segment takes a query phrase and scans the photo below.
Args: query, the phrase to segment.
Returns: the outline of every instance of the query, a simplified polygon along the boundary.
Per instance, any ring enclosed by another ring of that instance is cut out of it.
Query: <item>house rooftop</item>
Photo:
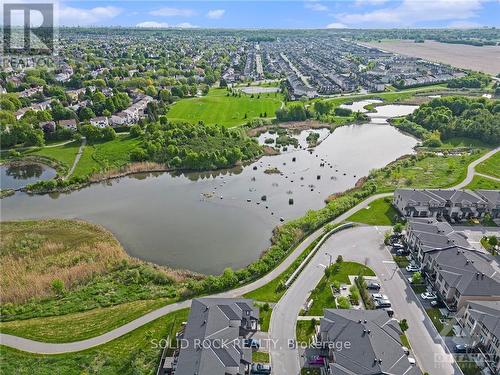
[[[355,374],[360,375],[369,374],[416,375],[421,374],[419,368],[410,364],[407,357],[403,351],[400,337],[401,331],[397,320],[389,317],[385,311],[379,310],[357,310],[325,309],[324,316],[320,321],[320,332],[322,342],[349,343],[349,347],[343,345],[342,349],[333,349],[334,360],[329,364],[333,374]]]

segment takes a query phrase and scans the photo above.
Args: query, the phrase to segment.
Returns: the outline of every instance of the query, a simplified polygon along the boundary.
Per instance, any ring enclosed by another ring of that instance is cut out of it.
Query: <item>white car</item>
[[[372,296],[373,299],[388,300],[388,297],[385,295],[377,293],[372,294]]]
[[[406,267],[406,271],[411,272],[420,272],[421,270],[421,268],[420,267],[415,265],[410,264]]]
[[[437,299],[437,295],[433,292],[425,292],[421,294],[421,298],[425,300],[433,300]]]
[[[408,348],[404,346],[402,346],[402,348],[405,354],[408,355],[409,355],[410,352]]]
[[[414,358],[410,357],[408,357],[408,360],[411,365],[415,365],[416,364],[416,360]]]

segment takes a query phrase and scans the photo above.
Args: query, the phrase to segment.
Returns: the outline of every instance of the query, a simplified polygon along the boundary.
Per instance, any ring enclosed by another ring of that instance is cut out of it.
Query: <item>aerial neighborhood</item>
[[[196,2],[140,3],[135,0],[98,5],[76,0],[60,4],[61,28],[37,30],[27,21],[22,28],[41,40],[55,38],[42,49],[12,48],[13,25],[6,25],[4,55],[0,57],[0,374],[251,375],[500,375],[500,29],[494,16],[500,7],[497,1],[373,1],[229,2]],[[7,3],[5,10],[41,10],[46,4]],[[329,15],[321,29],[311,20]],[[479,12],[488,18],[476,24]]]

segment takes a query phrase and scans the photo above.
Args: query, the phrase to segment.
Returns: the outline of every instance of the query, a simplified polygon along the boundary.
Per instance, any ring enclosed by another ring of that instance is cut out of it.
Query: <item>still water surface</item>
[[[324,199],[330,194],[352,188],[359,178],[368,174],[371,169],[379,168],[405,154],[412,153],[417,141],[413,138],[403,134],[377,118],[377,123],[339,127],[330,136],[321,131],[323,141],[311,152],[300,148],[275,156],[266,156],[244,167],[215,172],[174,174],[170,173],[140,174],[91,186],[72,193],[35,196],[18,193],[2,201],[2,220],[52,217],[79,218],[103,225],[115,234],[130,255],[149,261],[178,268],[186,268],[205,273],[219,273],[226,267],[240,268],[255,260],[269,245],[272,229],[280,223],[280,218],[289,219],[303,215],[308,209],[318,209],[324,206]],[[383,109],[386,116],[400,116],[412,112],[415,107],[393,105]],[[263,173],[268,168],[276,168],[282,173],[276,174]],[[308,130],[298,137],[305,140]],[[266,202],[260,199],[266,194]]]
[[[34,163],[30,164],[0,165],[0,189],[17,189],[41,180],[48,180],[53,178],[57,175],[54,169],[42,164]]]

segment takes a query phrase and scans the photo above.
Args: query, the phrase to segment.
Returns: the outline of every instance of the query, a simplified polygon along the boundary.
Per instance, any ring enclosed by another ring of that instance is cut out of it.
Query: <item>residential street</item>
[[[377,275],[382,285],[383,293],[388,295],[391,300],[397,319],[408,319],[409,325],[408,336],[418,364],[424,372],[432,374],[457,374],[461,373],[424,310],[396,267],[388,250],[383,245],[383,234],[389,228],[364,226],[342,231],[328,239],[299,276],[295,282],[274,308],[270,324],[270,338],[284,344],[271,348],[271,360],[275,374],[291,375],[300,373],[299,356],[297,349],[287,347],[288,340],[295,338],[295,327],[298,313],[303,306],[310,292],[319,282],[329,258],[324,252],[332,254],[334,260],[339,254],[343,256],[345,261],[354,261],[365,264],[371,268]]]

